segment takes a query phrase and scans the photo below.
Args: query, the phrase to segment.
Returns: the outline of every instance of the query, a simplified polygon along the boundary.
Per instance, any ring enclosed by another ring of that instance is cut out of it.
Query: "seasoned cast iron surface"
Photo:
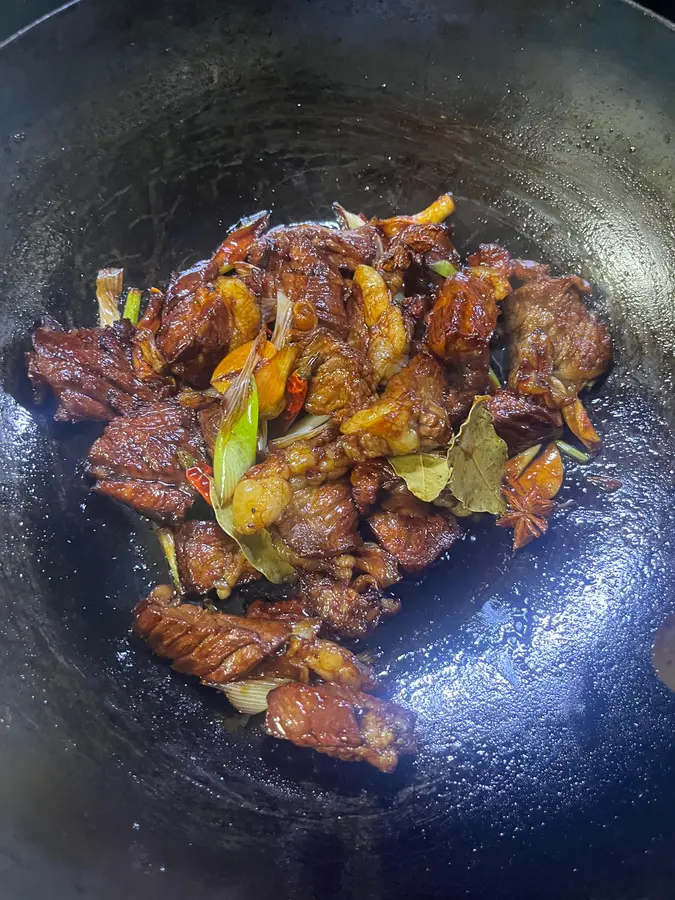
[[[0,338],[4,392],[0,397],[0,595],[4,612],[0,625],[0,871],[7,900],[41,897],[72,898],[237,897],[418,898],[665,900],[672,897],[675,700],[655,678],[649,661],[654,630],[675,606],[673,586],[673,383],[675,244],[671,145],[674,36],[638,11],[619,3],[490,3],[290,4],[144,3],[135,17],[92,2],[55,18],[4,51],[0,71],[3,168],[0,174]],[[570,500],[542,541],[513,557],[506,533],[487,524],[467,527],[464,541],[422,581],[401,587],[404,609],[373,638],[397,698],[420,715],[421,754],[389,778],[275,742],[233,714],[220,696],[174,673],[128,637],[131,607],[166,573],[146,524],[89,492],[81,463],[96,427],[56,425],[32,403],[21,360],[28,333],[45,311],[71,326],[94,321],[93,279],[100,264],[125,266],[130,282],[165,283],[172,268],[208,253],[239,215],[270,206],[278,219],[328,219],[331,200],[360,203],[371,214],[420,208],[445,188],[456,191],[456,239],[462,251],[486,239],[588,277],[598,288],[595,301],[612,323],[616,368],[589,404],[605,445],[599,462],[571,468],[561,500]],[[624,489],[607,496],[584,481],[586,471],[620,478]]]

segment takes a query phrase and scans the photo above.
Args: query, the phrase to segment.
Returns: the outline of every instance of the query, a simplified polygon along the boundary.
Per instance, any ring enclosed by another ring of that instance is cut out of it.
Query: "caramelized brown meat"
[[[299,598],[270,602],[263,600],[255,600],[248,606],[246,613],[248,617],[274,620],[283,622],[291,625],[302,619],[314,619],[314,614],[309,605]]]
[[[94,490],[119,499],[153,518],[179,520],[196,497],[185,477],[184,468],[179,459],[180,452],[186,453],[200,465],[207,464],[206,450],[198,430],[195,411],[179,406],[174,400],[158,403],[146,404],[136,415],[119,417],[110,422],[101,437],[94,442],[89,454],[89,471],[97,480]]]
[[[581,296],[590,292],[588,283],[574,276],[555,278],[541,276],[529,281],[509,296],[504,304],[504,322],[510,353],[509,387],[516,392],[533,395],[552,408],[560,408],[572,402],[586,383],[602,375],[609,367],[611,360],[611,344],[608,332],[597,316],[587,308]]]
[[[326,256],[332,264],[343,270],[353,272],[358,265],[372,263],[380,251],[380,239],[376,228],[371,225],[364,223],[360,228],[339,230],[319,225],[298,225],[275,229],[256,244],[250,256],[252,262],[257,263],[269,252],[290,256],[294,247],[306,245]]]
[[[442,223],[429,224],[413,223],[399,231],[392,238],[387,249],[377,262],[377,267],[382,273],[394,292],[401,290],[405,283],[408,293],[425,292],[433,285],[426,267],[433,263],[444,259],[459,267],[459,256],[452,242],[450,228]]]
[[[360,690],[374,690],[380,685],[373,669],[362,661],[351,651],[331,641],[319,638],[314,633],[307,637],[299,636],[294,633],[285,652],[280,656],[274,657],[263,664],[256,674],[260,677],[271,678],[288,678],[292,680],[307,683],[314,677],[324,681]],[[293,624],[293,630],[305,630],[314,620],[305,619]]]
[[[314,415],[332,414],[346,410],[361,408],[373,400],[376,385],[372,370],[366,355],[322,329],[320,329],[307,344],[296,366],[301,371],[314,360],[314,371],[311,378],[305,403],[305,410]]]
[[[290,637],[290,628],[279,622],[247,618],[203,609],[195,605],[179,602],[166,585],[156,589],[136,607],[134,631],[137,636],[146,640],[155,653],[172,660],[172,666],[176,671],[197,676],[206,684],[220,684],[241,678],[285,645]]]
[[[127,414],[142,404],[167,397],[175,391],[171,380],[160,378],[144,379],[136,373],[132,360],[133,327],[127,319],[105,328],[77,329],[67,333],[51,323],[38,328],[33,335],[33,351],[28,354],[28,372],[34,386],[38,391],[48,385],[60,402],[54,418],[61,421],[77,421],[87,419],[109,420],[120,414]]]
[[[497,244],[481,244],[476,252],[467,258],[467,264],[472,267],[486,267],[494,269],[504,276],[524,281],[550,275],[550,266],[528,260],[514,259],[507,249]]]
[[[390,379],[382,396],[373,405],[359,411],[342,424],[341,431],[353,439],[344,443],[345,450],[355,461],[381,456],[406,454],[420,450],[432,450],[447,443],[452,431],[446,408],[448,400],[447,382],[443,368],[427,351],[416,354],[404,368]]]
[[[158,385],[164,380],[170,379],[170,383],[174,383],[174,379],[170,377],[168,362],[156,345],[156,336],[160,326],[162,309],[164,304],[164,295],[158,289],[151,289],[146,309],[137,326],[132,339],[132,359],[134,368],[139,378],[146,383]]]
[[[415,753],[414,714],[392,703],[378,699],[357,691],[335,685],[307,685],[292,683],[283,685],[269,693],[266,729],[270,735],[288,740],[301,747],[309,747],[327,755],[347,761],[366,761],[385,773],[395,769],[400,755]]]
[[[330,577],[319,575],[308,575],[303,578],[300,600],[304,608],[310,610],[313,615],[322,619],[328,632],[340,637],[353,638],[363,637],[375,628],[381,618],[398,612],[400,605],[396,599],[381,595],[381,591],[374,586],[373,580],[365,576],[366,580],[362,582],[358,581],[353,585],[337,582]]]
[[[215,589],[222,600],[226,598],[237,584],[244,584],[259,577],[259,573],[249,565],[238,545],[214,522],[190,520],[182,523],[174,529],[174,536],[177,560],[181,583],[187,593],[203,594]]]
[[[449,365],[452,373],[451,384],[462,396],[456,414],[458,418],[462,417],[477,394],[486,393],[490,361],[489,346],[497,321],[498,311],[494,289],[488,280],[477,277],[466,271],[461,271],[445,281],[428,319],[426,342],[437,357]]]
[[[350,480],[352,488],[352,495],[357,508],[361,515],[366,515],[376,503],[380,491],[392,487],[398,479],[388,464],[385,459],[374,459],[356,463],[350,473]]]
[[[297,556],[325,558],[349,552],[362,542],[357,530],[358,515],[353,502],[349,484],[344,479],[308,487],[295,491],[291,501],[282,514],[277,524],[280,536]]]
[[[292,498],[294,491],[311,484],[316,484],[340,478],[349,470],[351,460],[339,442],[333,429],[328,429],[312,439],[298,440],[284,450],[272,450],[264,461],[250,469],[238,484],[233,497],[233,515],[235,528],[241,533],[252,533],[275,523]]]
[[[549,409],[534,398],[504,389],[489,397],[485,405],[493,417],[493,422],[496,432],[507,444],[510,453],[514,454],[539,443],[549,441],[557,435],[562,426],[562,418],[559,411]]]
[[[366,542],[358,550],[355,556],[354,568],[359,571],[373,578],[380,589],[384,589],[391,586],[401,580],[401,576],[396,559],[383,548],[372,542]]]
[[[467,264],[472,267],[487,267],[496,269],[506,277],[510,277],[513,272],[513,259],[509,251],[500,245],[495,244],[484,243],[479,245],[479,249],[467,257]]]
[[[213,283],[202,283],[204,268],[200,264],[191,271],[182,273],[171,282],[168,289],[166,307],[157,339],[158,346],[176,374],[188,383],[197,387],[206,387],[216,365],[226,354],[233,328],[232,312],[223,302],[219,292]],[[193,280],[188,282],[188,276],[192,276]],[[185,287],[178,288],[179,283]]]
[[[382,511],[371,516],[368,521],[378,541],[400,564],[409,573],[419,572],[436,560],[443,552],[447,551],[458,538],[460,533],[454,517],[433,513],[411,514],[406,512]]]
[[[103,478],[94,485],[93,490],[131,507],[140,514],[157,521],[176,522],[183,519],[194,502],[196,497],[192,488],[187,484],[166,484],[159,482],[109,478]]]
[[[233,263],[244,259],[252,244],[267,228],[269,217],[266,212],[249,220],[227,237],[211,259],[200,262],[184,272],[174,275],[167,290],[162,314],[161,325],[157,334],[157,346],[175,373],[190,384],[199,387],[207,387],[214,368],[227,352],[229,341],[234,329],[234,311],[231,305],[225,302],[215,282],[220,272],[232,267]]]
[[[251,259],[255,263],[267,253],[268,261],[265,283],[267,296],[276,297],[277,291],[282,290],[294,304],[304,301],[313,307],[320,323],[340,337],[346,337],[349,326],[345,310],[346,286],[339,267],[328,255],[314,245],[314,230],[306,231],[301,228],[287,228],[273,231],[258,243],[258,249]]]

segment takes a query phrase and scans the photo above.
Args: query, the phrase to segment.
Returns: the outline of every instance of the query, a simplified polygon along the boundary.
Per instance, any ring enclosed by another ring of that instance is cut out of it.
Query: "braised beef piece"
[[[174,372],[186,382],[196,387],[206,387],[215,367],[226,354],[233,327],[232,312],[223,301],[214,283],[206,282],[202,283],[204,270],[199,263],[194,269],[176,276],[169,285],[165,310],[157,337],[157,344]],[[193,285],[188,291],[187,284]],[[182,289],[177,284],[184,284]]]
[[[476,252],[467,258],[467,264],[472,267],[486,267],[495,269],[506,277],[524,281],[550,275],[550,266],[529,260],[514,259],[507,249],[497,244],[481,244]]]
[[[308,232],[299,227],[273,230],[257,246],[251,256],[251,261],[255,263],[265,254],[268,259],[265,281],[265,295],[275,298],[279,290],[283,291],[294,304],[303,301],[313,307],[320,323],[339,337],[345,338],[349,330],[349,324],[345,310],[346,286],[339,267],[328,254],[317,248],[314,243],[312,229]]]
[[[399,290],[405,285],[406,293],[428,293],[434,290],[434,278],[428,267],[432,264],[441,260],[447,261],[459,267],[460,263],[459,256],[452,242],[450,227],[444,223],[438,224],[411,223],[392,237],[385,252],[377,262],[377,267],[395,292]]]
[[[269,220],[268,213],[261,213],[247,221],[228,236],[211,259],[199,262],[189,269],[174,275],[169,283],[162,312],[161,324],[156,337],[157,346],[176,374],[189,384],[198,387],[206,387],[209,383],[213,370],[226,353],[233,328],[233,311],[223,299],[214,281],[221,271],[244,259],[253,242],[266,230]]]
[[[180,602],[167,585],[156,588],[135,610],[134,633],[147,642],[155,653],[172,660],[172,668],[185,674],[199,676],[204,684],[220,684],[242,678],[263,661],[279,651],[287,642],[290,636],[290,629],[280,622],[248,618],[207,610],[195,605]]]
[[[485,401],[485,406],[492,415],[494,427],[497,433],[506,443],[511,455],[537,444],[549,441],[558,435],[562,426],[562,417],[559,411],[549,409],[534,398],[519,394],[507,389],[497,391]]]
[[[495,329],[499,312],[493,287],[488,280],[477,277],[467,271],[461,271],[445,281],[429,315],[425,340],[436,356],[449,366],[449,383],[455,392],[448,409],[453,422],[464,418],[475,396],[487,392],[490,358],[489,344]]]
[[[389,489],[399,480],[384,458],[379,458],[356,463],[350,473],[350,478],[353,499],[360,514],[365,516],[376,503],[380,491]]]
[[[443,367],[425,348],[412,357],[408,364],[389,380],[383,394],[370,406],[358,411],[340,426],[345,437],[341,443],[344,451],[354,462],[394,454],[432,450],[446,444],[452,434],[452,430],[447,410],[449,394],[446,376]]]
[[[157,521],[172,523],[183,519],[194,502],[197,495],[188,484],[166,484],[156,481],[144,481],[125,479],[103,478],[94,485],[92,490],[131,507],[140,514]]]
[[[256,672],[256,677],[267,678],[284,678],[305,683],[315,679],[348,687],[358,690],[375,690],[380,686],[373,668],[360,660],[353,652],[331,641],[319,638],[313,631],[322,624],[318,619],[302,619],[292,624],[293,634],[284,653],[267,660]]]
[[[394,704],[351,689],[330,684],[314,685],[291,683],[279,686],[268,695],[268,709],[266,717],[266,729],[271,736],[288,740],[300,747],[309,747],[328,755],[346,761],[365,761],[384,772],[394,771],[400,756],[415,753],[414,714]]]
[[[339,339],[323,329],[318,329],[304,348],[296,367],[301,371],[311,366],[313,371],[305,401],[305,411],[314,415],[331,414],[364,407],[374,399],[376,385],[373,372],[364,350]]]
[[[148,302],[144,313],[139,321],[132,338],[132,355],[133,365],[138,377],[147,383],[158,383],[163,379],[169,379],[174,384],[174,380],[170,375],[168,362],[157,346],[156,337],[161,321],[161,315],[164,304],[164,296],[162,292],[154,288],[149,291]]]
[[[237,584],[244,584],[260,577],[258,572],[250,566],[238,545],[215,522],[207,521],[188,520],[177,526],[173,531],[179,573],[182,586],[187,593],[203,594],[215,589],[221,599],[225,599]]]
[[[327,257],[331,264],[347,272],[353,272],[359,264],[371,265],[380,251],[380,239],[376,228],[364,222],[360,228],[339,230],[322,225],[299,225],[277,228],[258,241],[248,257],[254,263],[260,262],[266,254],[273,253],[290,254],[293,246],[306,244]]]
[[[210,455],[212,456],[222,416],[223,408],[222,396],[211,389],[203,390],[196,390],[185,388],[178,393],[176,400],[179,405],[197,412],[197,418],[200,432]]]
[[[314,620],[314,613],[308,604],[300,598],[296,598],[271,602],[263,600],[254,600],[247,608],[246,613],[248,617],[275,620],[291,625],[302,619],[309,619]]]
[[[356,552],[354,558],[354,569],[374,579],[377,587],[383,589],[391,586],[401,580],[401,576],[396,559],[382,547],[372,542],[365,542]]]
[[[362,541],[357,531],[358,514],[354,505],[349,484],[346,480],[339,480],[296,490],[277,523],[278,533],[294,553],[302,557],[326,558],[346,553],[360,545]]]
[[[119,417],[110,422],[102,436],[95,441],[89,453],[89,471],[97,480],[94,490],[121,500],[144,514],[156,519],[175,521],[183,518],[196,496],[186,479],[184,467],[179,457],[181,452],[193,459],[199,466],[208,464],[206,450],[197,426],[195,410],[179,406],[174,400],[147,404],[134,415]]]
[[[412,573],[419,572],[431,564],[459,538],[460,533],[456,520],[448,514],[431,512],[430,508],[410,495],[412,499],[406,498],[405,502],[400,504],[389,501],[384,504],[394,508],[385,509],[370,516],[368,522],[379,544],[395,558],[405,571]]]
[[[556,278],[541,276],[528,281],[506,298],[503,305],[504,329],[507,337],[510,361],[508,385],[513,391],[534,396],[553,409],[560,408],[574,401],[579,391],[588,383],[606,372],[611,362],[611,342],[607,330],[594,313],[588,309],[581,296],[590,293],[590,284],[575,276]]]
[[[76,421],[88,419],[109,420],[118,415],[129,414],[141,404],[161,399],[171,395],[175,389],[172,380],[158,377],[144,379],[135,371],[132,356],[134,329],[128,320],[124,319],[110,327],[81,329],[66,332],[53,323],[42,325],[32,334],[33,351],[28,354],[28,373],[37,392],[48,386],[60,401],[54,418],[60,421]]]
[[[487,267],[496,269],[507,277],[511,276],[513,269],[513,259],[509,251],[500,245],[489,243],[481,243],[477,251],[467,257],[467,265],[474,267]]]
[[[364,637],[375,628],[381,618],[398,612],[401,604],[395,598],[383,596],[370,576],[363,576],[363,580],[358,579],[352,584],[336,581],[330,577],[319,574],[305,575],[302,579],[302,588],[299,596],[302,606],[323,621],[327,632],[339,637],[352,638]]]

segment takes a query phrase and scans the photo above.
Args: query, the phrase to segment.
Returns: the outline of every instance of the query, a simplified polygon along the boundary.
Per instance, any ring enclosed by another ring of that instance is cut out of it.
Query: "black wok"
[[[672,900],[675,882],[675,699],[655,677],[649,658],[655,629],[675,607],[673,534],[675,202],[675,36],[666,24],[631,5],[611,0],[428,0],[173,2],[84,0],[7,45],[0,54],[0,345],[2,353],[0,504],[0,657],[0,895],[7,900],[281,898],[473,898],[483,900]],[[30,330],[45,312],[70,325],[94,322],[93,279],[100,264],[124,265],[131,282],[165,282],[172,268],[207,253],[238,216],[268,206],[281,219],[327,218],[334,198],[372,214],[419,209],[446,188],[457,194],[456,235],[462,249],[490,239],[591,279],[596,303],[611,323],[616,350],[615,370],[589,403],[606,445],[592,472],[621,478],[623,489],[607,496],[585,481],[585,470],[570,468],[562,509],[545,539],[514,557],[502,529],[474,527],[445,563],[401,591],[405,610],[374,636],[396,696],[418,710],[422,753],[389,777],[272,741],[231,714],[221,697],[175,674],[127,637],[131,607],[166,572],[146,524],[90,494],[80,463],[96,428],[57,425],[31,400],[22,359]]]

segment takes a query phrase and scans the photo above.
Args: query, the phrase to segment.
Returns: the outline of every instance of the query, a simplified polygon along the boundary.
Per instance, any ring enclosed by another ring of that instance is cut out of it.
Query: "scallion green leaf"
[[[255,463],[259,418],[258,395],[254,372],[260,358],[261,348],[265,341],[265,332],[261,331],[253,344],[243,367],[228,387],[223,396],[223,411],[215,443],[213,462],[215,489],[221,507],[225,506],[231,498],[237,483],[249,468]]]
[[[445,278],[449,277],[457,273],[458,271],[457,267],[449,261],[445,260],[442,260],[434,263],[431,263],[429,267],[437,274]]]
[[[179,572],[175,544],[174,536],[171,530],[167,528],[156,527],[156,532],[161,546],[167,561],[174,586],[178,594],[182,593],[182,587]]]
[[[585,452],[562,440],[557,440],[556,445],[561,452],[569,457],[582,464],[590,463],[591,456]]]
[[[123,312],[123,317],[129,320],[135,326],[137,325],[140,317],[140,308],[142,293],[140,290],[132,288],[128,290]]]
[[[248,378],[248,399],[242,412],[231,425],[227,420],[222,424],[216,438],[213,465],[216,490],[220,505],[224,506],[231,498],[238,482],[255,462],[258,432],[258,395],[255,378]]]

